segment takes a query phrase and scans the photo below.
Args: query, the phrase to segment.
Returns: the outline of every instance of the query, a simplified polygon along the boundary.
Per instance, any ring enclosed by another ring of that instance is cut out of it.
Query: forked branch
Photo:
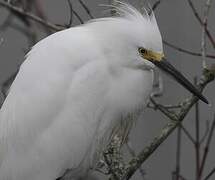
[[[151,143],[147,146],[135,157],[130,160],[126,166],[127,167],[122,167],[123,171],[122,172],[124,173],[117,177],[119,178],[113,177],[112,178],[112,179],[125,180],[127,180],[131,178],[131,177],[140,167],[153,153],[169,136],[181,123],[184,119],[190,110],[193,106],[198,101],[197,97],[194,96],[187,100],[188,99],[186,99],[183,106],[178,113],[172,113],[168,114],[168,110],[163,106],[158,104],[152,99],[153,100],[153,104],[157,105],[157,109],[164,113],[168,118],[170,121],[165,125],[161,131],[161,133],[153,139]],[[198,84],[199,91],[203,91],[203,90],[207,84],[214,80],[215,76],[215,70],[213,69],[205,69],[203,73],[202,77]]]

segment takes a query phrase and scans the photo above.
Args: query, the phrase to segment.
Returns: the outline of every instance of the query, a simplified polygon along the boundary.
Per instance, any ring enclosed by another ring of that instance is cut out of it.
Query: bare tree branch
[[[161,3],[162,1],[163,0],[158,0],[153,4],[152,9],[154,11],[155,11]]]
[[[195,140],[194,139],[187,129],[181,124],[180,123],[181,128],[190,141],[194,144],[192,145],[195,145]]]
[[[177,105],[164,105],[157,103],[153,97],[150,98],[153,105],[152,108],[160,111],[168,117],[171,121],[167,123],[158,136],[154,138],[152,142],[136,156],[133,152],[133,158],[127,165],[124,163],[120,153],[121,143],[119,139],[115,139],[104,154],[105,160],[108,166],[108,174],[112,173],[111,179],[128,180],[134,174],[136,170],[141,168],[141,166],[152,154],[168,137],[178,126],[178,135],[177,156],[176,171],[172,174],[176,175],[177,180],[185,179],[180,173],[180,162],[181,132],[183,131],[190,140],[198,148],[197,157],[197,166],[198,176],[201,177],[203,172],[210,144],[215,126],[215,117],[208,135],[206,134],[202,137],[203,141],[207,137],[207,142],[205,147],[202,161],[200,163],[200,155],[199,150],[201,142],[199,135],[199,121],[197,97],[193,97],[187,100],[181,106],[181,103]],[[62,30],[71,26],[74,14],[81,23],[84,23],[82,17],[73,9],[71,1],[68,0],[70,11],[70,16],[69,25],[64,27],[58,26],[47,21],[44,13],[41,8],[40,0],[36,0],[36,8],[37,15],[32,14],[29,8],[32,8],[32,0],[30,4],[26,4],[28,0],[22,0],[23,4],[19,5],[14,4],[13,1],[7,0],[9,1],[0,0],[0,6],[4,7],[18,16],[24,23],[29,24],[32,20],[42,25],[46,28],[55,31]],[[202,42],[201,46],[202,48],[200,53],[181,48],[166,41],[163,40],[164,44],[176,50],[190,55],[202,57],[204,63],[206,57],[213,59],[215,59],[215,55],[206,54],[206,42],[205,37],[208,37],[213,47],[215,48],[215,42],[207,26],[209,10],[211,5],[211,0],[207,0],[205,8],[203,21],[193,5],[192,0],[187,0],[195,16],[201,25],[202,27]],[[196,102],[196,124],[197,128],[196,137],[196,141],[192,136],[183,126],[181,122],[182,122],[187,114]],[[215,72],[214,68],[210,70],[204,69],[203,76],[198,86],[201,92],[207,84],[214,80]],[[14,73],[4,82],[2,88],[4,96],[6,97],[8,88],[15,77],[17,73]],[[78,0],[91,19],[94,17],[87,6],[82,0]],[[157,0],[152,8],[154,10],[160,5],[162,0]],[[215,171],[215,167],[205,178],[204,180],[208,180]],[[64,179],[69,176],[70,170],[65,172],[65,176],[58,179]],[[176,109],[180,111],[178,113],[173,110]],[[2,42],[0,39],[0,46]]]
[[[67,0],[70,8],[71,13],[75,15],[81,24],[84,24],[84,21],[80,15],[72,8],[72,4],[70,0]]]
[[[80,15],[73,9],[73,12],[74,14],[80,22],[82,24],[84,24],[84,20],[80,17],[82,16],[78,16]]]
[[[178,126],[177,131],[177,143],[176,158],[176,164],[175,171],[174,173],[176,177],[175,179],[178,180],[180,179],[180,166],[181,152],[181,126]]]
[[[193,2],[191,1],[193,0],[187,0],[190,7],[191,7],[192,11],[194,14],[196,18],[202,27],[203,24],[204,26],[204,23],[201,18],[199,14],[194,6]],[[215,49],[215,41],[207,27],[205,28],[205,32],[209,39],[214,49]]]
[[[208,155],[209,149],[213,135],[215,128],[215,113],[214,116],[210,131],[209,130],[209,134],[207,140],[206,145],[204,149],[204,152],[200,168],[199,172],[199,176],[201,177],[204,169],[206,160]]]
[[[199,137],[200,133],[199,120],[199,104],[200,103],[196,102],[195,107],[195,128],[196,132],[195,141],[195,147],[196,163],[196,180],[200,180],[199,174],[200,164],[200,144],[199,140],[200,142]],[[197,85],[197,77],[195,77],[194,80],[194,84]]]
[[[0,6],[4,7],[11,11],[13,11],[20,14],[25,16],[32,20],[33,20],[45,26],[46,26],[51,29],[55,31],[59,31],[64,29],[64,28],[57,26],[47,21],[42,19],[39,17],[28,12],[26,12],[21,8],[15,6],[9,3],[5,2],[2,0],[0,0]]]
[[[207,119],[206,124],[206,128],[204,134],[201,139],[200,142],[200,144],[202,144],[208,135],[210,127],[209,126],[209,122]]]
[[[70,13],[69,11],[70,15],[69,22],[66,26],[67,27],[71,27],[73,22],[73,6],[71,1],[69,0],[67,0],[67,1],[69,5]]]
[[[159,104],[151,97],[150,99],[154,106],[154,108],[159,110],[168,117],[174,121],[177,121],[178,117],[177,118],[177,114],[171,111],[170,111],[163,106],[164,105]]]
[[[205,59],[206,55],[206,31],[208,23],[208,17],[211,5],[212,0],[211,2],[211,0],[206,0],[204,10],[204,14],[202,28],[202,33],[201,48],[202,60],[202,64],[203,68],[206,68],[206,57]]]
[[[182,48],[168,42],[164,40],[163,43],[167,46],[172,48],[180,52],[182,52],[190,55],[197,56],[201,57],[203,55],[201,53],[195,52],[185,49]],[[206,57],[210,58],[215,59],[215,55],[210,55],[206,54]]]
[[[94,17],[91,12],[87,6],[83,1],[84,0],[79,0],[79,2],[85,10],[91,19],[95,18]]]
[[[205,180],[209,180],[210,177],[214,174],[215,174],[215,166],[204,179]]]
[[[186,103],[180,111],[177,116],[168,116],[171,120],[170,122],[166,124],[166,125],[162,130],[160,134],[156,137],[155,137],[153,141],[138,154],[137,157],[133,158],[129,163],[129,167],[126,170],[126,172],[122,179],[124,180],[128,180],[135,172],[141,165],[144,162],[148,159],[151,155],[167,138],[175,129],[184,119],[192,107],[198,100],[198,98],[197,97],[193,97],[188,101],[186,101]],[[201,80],[198,86],[199,90],[202,91],[207,84],[214,80],[215,76],[215,71],[213,70],[204,70],[204,72]]]

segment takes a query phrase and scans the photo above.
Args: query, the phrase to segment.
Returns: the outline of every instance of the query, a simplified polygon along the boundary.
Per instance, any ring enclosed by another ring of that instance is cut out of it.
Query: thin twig
[[[73,9],[72,4],[70,0],[67,0],[69,5],[71,14],[74,14],[77,18],[81,24],[84,24],[84,21],[78,13]],[[71,16],[70,19],[71,21]]]
[[[180,172],[180,164],[181,150],[181,126],[178,126],[177,130],[178,128],[177,135],[177,144],[176,159],[176,168],[175,170],[176,180],[179,180],[180,176],[179,178]]]
[[[161,3],[162,0],[157,0],[152,6],[152,10],[155,11]]]
[[[73,15],[75,15],[75,16],[79,21],[81,24],[84,24],[84,21],[81,17],[73,8],[72,2],[69,0],[67,0],[69,6],[70,12],[70,16],[69,23],[65,25],[59,25],[63,28],[68,28],[72,26],[73,20]]]
[[[181,108],[181,107],[180,103],[179,105],[162,105],[167,109],[177,109]]]
[[[210,131],[209,130],[209,134],[207,139],[206,146],[205,146],[202,160],[199,173],[200,175],[201,176],[202,176],[206,161],[209,150],[209,149],[213,135],[215,128],[215,113],[214,116]]]
[[[79,0],[79,2],[85,10],[91,19],[95,18],[94,17],[89,9],[85,3],[81,0]]]
[[[195,140],[194,139],[187,129],[181,124],[180,123],[181,128],[190,141],[195,145]]]
[[[206,66],[206,35],[205,30],[207,26],[206,23],[202,26],[202,34],[201,43],[201,47],[202,61],[202,68],[206,68],[207,64]]]
[[[200,142],[200,144],[202,144],[206,138],[209,132],[209,127],[210,129],[209,125],[209,121],[207,119],[206,124],[206,128],[204,134],[201,139]]]
[[[163,43],[167,46],[172,48],[180,52],[181,52],[191,55],[196,56],[200,56],[198,57],[202,56],[202,54],[197,52],[195,52],[185,49],[182,48],[168,42],[164,40],[163,39]],[[215,59],[215,55],[212,55],[206,54],[206,57],[210,58]]]
[[[177,117],[178,118],[176,114],[174,112],[170,111],[167,109],[162,105],[157,103],[153,98],[152,96],[150,99],[150,100],[154,106],[154,109],[158,109],[159,110],[168,117],[174,121],[177,121]]]
[[[180,104],[172,105],[165,105],[157,104],[157,102],[155,106],[155,103],[152,102],[151,104],[150,101],[147,105],[147,107],[153,109],[153,110],[157,110],[158,106],[158,105],[162,106],[162,108],[169,111],[169,112],[166,113],[172,112],[168,110],[176,109],[180,109],[182,106],[182,104],[178,103]],[[158,96],[154,96],[154,93],[153,96],[150,97],[156,97]]]
[[[191,1],[193,0],[187,0],[189,5],[191,8],[194,15],[202,27],[203,23],[204,24],[199,14],[194,6],[193,2]],[[214,49],[215,49],[215,40],[212,36],[210,32],[206,26],[205,31],[205,32],[208,37],[208,38],[210,41]]]
[[[215,166],[209,173],[203,180],[209,180],[210,177],[214,174],[215,174]]]
[[[212,0],[211,2],[211,0],[206,0],[204,10],[203,24],[202,27],[202,33],[201,48],[202,60],[202,64],[203,68],[206,68],[206,30],[208,23],[208,17],[211,5]]]
[[[15,6],[9,3],[5,2],[2,0],[0,0],[0,6],[4,7],[11,11],[13,11],[27,17],[32,20],[34,20],[34,21],[39,23],[55,31],[59,31],[64,29],[64,28],[57,26],[45,20],[44,20],[37,16],[31,13],[27,12],[26,12],[21,8]]]
[[[135,159],[134,157],[129,163],[129,167],[126,170],[126,172],[123,177],[122,180],[128,180],[142,164],[144,162],[148,159],[151,155],[166,139],[175,129],[184,119],[185,117],[192,107],[198,100],[199,99],[195,96],[194,96],[188,101],[186,101],[186,103],[180,111],[177,116],[178,117],[175,121],[175,119],[172,119],[168,116],[172,121],[166,124],[166,125],[158,136],[154,138],[154,140],[137,155]],[[203,76],[198,86],[199,90],[202,91],[206,85],[210,82],[214,80],[215,76],[215,72],[213,71],[208,70],[204,70]]]
[[[192,11],[194,14],[194,15],[200,23],[201,24],[203,24],[201,18],[199,14],[194,6],[193,2],[191,1],[193,0],[187,0],[190,7],[191,7]]]
[[[35,30],[32,26],[32,21],[31,23],[30,19],[25,16],[14,11],[9,11],[11,12],[7,18],[6,18],[5,22],[1,25],[1,29],[4,30],[8,28],[8,27],[12,27],[16,30],[24,34],[27,38],[29,43],[29,47],[33,46],[36,43],[37,39],[37,34]],[[33,1],[31,1],[28,3],[27,4],[25,0],[21,0],[23,1],[18,1],[16,2],[16,6],[22,7],[24,12],[31,11],[33,5]],[[17,24],[16,24],[12,21],[14,17],[18,18],[24,25],[24,27]]]
[[[69,5],[70,13],[69,23],[65,26],[67,27],[71,27],[73,22],[73,14],[74,10],[73,12],[73,6],[71,1],[69,0],[67,0]]]
[[[200,146],[199,137],[200,133],[199,122],[199,104],[200,103],[196,102],[195,107],[195,128],[196,134],[195,138],[196,136],[195,143],[195,147],[196,163],[196,180],[200,180],[199,174],[200,164]],[[195,77],[194,80],[195,85],[197,85],[197,77]]]

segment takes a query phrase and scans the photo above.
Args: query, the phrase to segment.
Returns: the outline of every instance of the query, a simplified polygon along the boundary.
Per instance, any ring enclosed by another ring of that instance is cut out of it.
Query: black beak
[[[155,60],[153,61],[152,62],[161,69],[168,73],[169,74],[178,82],[184,87],[197,97],[207,104],[209,104],[208,100],[202,95],[200,91],[181,74],[178,70],[174,68],[175,67],[171,65],[167,60],[164,59],[160,61]]]

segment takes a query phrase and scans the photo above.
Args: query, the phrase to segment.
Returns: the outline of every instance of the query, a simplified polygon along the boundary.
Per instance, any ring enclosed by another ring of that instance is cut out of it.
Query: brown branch
[[[214,116],[210,131],[209,132],[208,138],[207,139],[206,146],[205,146],[202,160],[200,168],[199,175],[201,177],[203,172],[207,157],[209,150],[209,149],[213,135],[215,128],[215,113]]]
[[[21,8],[15,6],[9,3],[5,2],[2,0],[0,0],[0,6],[4,7],[9,10],[15,12],[24,16],[28,18],[45,26],[55,31],[59,31],[64,29],[64,28],[57,26],[45,20],[44,20],[37,16],[31,13],[27,12],[26,12]]]
[[[180,166],[181,152],[181,126],[178,126],[177,130],[178,128],[177,135],[177,143],[176,158],[176,168],[175,170],[176,180],[179,180],[180,178],[179,174],[180,176]]]
[[[193,0],[187,0],[189,5],[191,8],[194,15],[202,27],[204,24],[204,23],[199,14],[194,6],[193,2],[191,1]],[[215,41],[207,27],[205,28],[205,32],[208,37],[208,38],[210,41],[214,49],[215,49]]]

